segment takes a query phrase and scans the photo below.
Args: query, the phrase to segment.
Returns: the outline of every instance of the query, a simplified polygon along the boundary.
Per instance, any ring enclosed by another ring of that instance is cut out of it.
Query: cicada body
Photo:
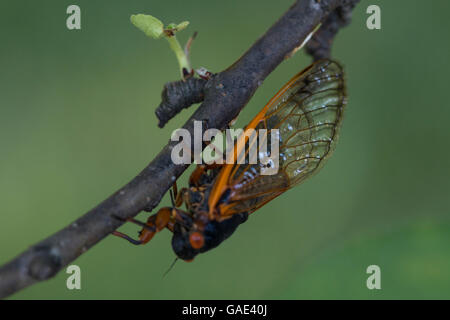
[[[143,223],[129,219],[143,227],[138,240],[134,240],[116,230],[114,234],[137,244],[144,244],[151,240],[154,234],[166,228],[173,232],[172,246],[176,256],[188,262],[198,254],[216,247],[233,233],[241,223],[245,222],[250,214],[265,204],[319,171],[334,149],[342,120],[346,99],[343,71],[339,64],[330,60],[320,60],[293,77],[268,103],[247,126],[246,129],[266,129],[268,133],[276,131],[267,142],[271,144],[276,139],[279,147],[277,173],[268,175],[262,173],[268,168],[266,163],[245,161],[238,163],[229,162],[225,164],[199,165],[190,176],[189,187],[177,191],[176,184],[174,188],[175,198],[173,206],[160,209],[157,213],[149,217],[147,222]],[[234,145],[234,157],[245,156],[251,142],[243,134]],[[186,209],[180,209],[184,203]]]

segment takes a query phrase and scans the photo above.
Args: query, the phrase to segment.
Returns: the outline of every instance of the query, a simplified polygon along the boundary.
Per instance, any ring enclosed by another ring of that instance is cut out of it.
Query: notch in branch
[[[162,94],[162,101],[155,111],[156,116],[159,120],[158,126],[161,128],[165,126],[166,123],[183,109],[189,107],[193,104],[202,102],[204,98],[204,88],[207,80],[192,77],[183,81],[183,80],[172,82],[165,84]]]

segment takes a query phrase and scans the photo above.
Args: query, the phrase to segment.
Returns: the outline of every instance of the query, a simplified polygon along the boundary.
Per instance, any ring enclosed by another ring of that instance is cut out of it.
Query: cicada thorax
[[[174,224],[172,243],[173,250],[179,258],[186,260],[192,260],[197,254],[205,252],[216,247],[233,233],[239,225],[247,220],[248,215],[244,213],[226,217],[222,217],[218,215],[212,218],[209,216],[208,198],[217,177],[220,168],[209,169],[203,170],[199,167],[191,176],[189,187],[182,190],[185,205],[187,212],[179,211],[177,214],[188,217],[184,220],[188,223],[179,222]],[[229,193],[225,193],[220,203],[226,202]],[[198,174],[199,170],[202,173]]]

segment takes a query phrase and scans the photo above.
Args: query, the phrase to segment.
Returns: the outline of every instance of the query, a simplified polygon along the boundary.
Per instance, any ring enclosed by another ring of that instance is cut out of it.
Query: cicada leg
[[[184,199],[183,196],[186,190],[186,188],[182,188],[180,192],[178,192],[177,184],[175,181],[172,188],[173,192],[172,201],[172,205],[175,207],[180,207],[182,204]]]
[[[197,165],[195,169],[191,174],[189,180],[189,185],[197,187],[200,186],[200,179],[204,173],[205,174],[208,170],[211,170],[219,168],[223,166],[223,164],[218,164],[214,163],[209,165],[205,164]]]
[[[173,232],[173,223],[171,220],[172,212],[172,208],[167,207],[161,209],[155,214],[149,217],[146,223],[140,221],[135,219],[131,218],[126,219],[126,221],[136,224],[144,228],[139,233],[139,239],[134,239],[127,235],[123,233],[115,230],[112,234],[128,241],[133,244],[138,245],[145,244],[151,240],[156,233],[166,228]]]

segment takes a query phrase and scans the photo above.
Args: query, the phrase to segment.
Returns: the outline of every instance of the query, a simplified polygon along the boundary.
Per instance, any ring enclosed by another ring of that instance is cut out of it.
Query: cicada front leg
[[[126,219],[126,221],[139,225],[143,228],[139,234],[139,239],[134,239],[127,235],[123,233],[115,230],[112,234],[128,241],[133,244],[138,245],[145,244],[151,240],[156,233],[166,228],[173,232],[174,219],[173,218],[173,208],[166,207],[161,209],[155,214],[149,217],[146,223],[140,221],[135,219],[131,218]]]
[[[180,207],[186,199],[187,188],[182,188],[179,193],[178,191],[177,184],[178,183],[174,182],[172,189],[173,194],[171,194],[171,198],[173,207]]]
[[[189,186],[194,187],[199,187],[204,184],[204,181],[202,181],[202,177],[210,170],[216,170],[220,169],[223,165],[223,164],[212,163],[214,164],[204,164],[198,165],[192,173],[189,179]]]

